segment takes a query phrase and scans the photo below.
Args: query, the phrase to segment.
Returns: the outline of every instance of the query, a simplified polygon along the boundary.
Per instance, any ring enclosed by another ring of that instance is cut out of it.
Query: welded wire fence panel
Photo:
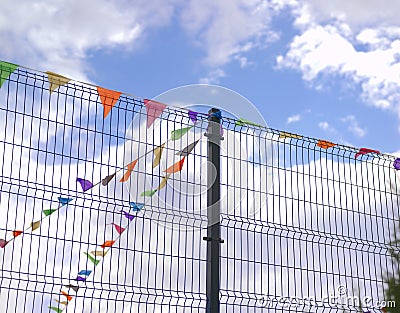
[[[71,81],[65,84],[64,78],[18,68],[4,82],[0,91],[0,160],[1,165],[0,232],[0,302],[1,312],[161,312],[205,311],[205,254],[200,230],[206,226],[206,217],[200,209],[207,206],[201,194],[207,185],[199,174],[205,171],[206,142],[202,139],[205,129],[204,116],[198,114],[196,124],[189,118],[188,112],[166,108],[158,115],[159,104],[136,99],[130,96],[100,89],[90,85]],[[187,146],[198,141],[192,152]],[[8,70],[8,66],[2,66],[2,73]]]
[[[396,241],[396,231],[399,227],[398,191],[399,182],[396,170],[398,163],[393,157],[382,155],[377,151],[340,146],[324,141],[272,130],[266,130],[225,119],[224,127],[231,130],[224,136],[229,152],[223,156],[224,173],[222,185],[226,197],[221,200],[225,211],[222,217],[222,238],[226,241],[222,246],[222,269],[221,286],[222,312],[300,311],[307,312],[368,311],[393,310],[395,298],[388,294],[395,292],[399,295],[399,245]],[[390,288],[387,283],[391,278],[396,286]]]
[[[206,288],[207,242],[202,239],[207,233],[207,136],[208,114],[177,108],[68,79],[50,72],[43,73],[3,63],[0,67],[0,215],[0,312],[207,312]],[[255,312],[300,311],[304,312],[377,311],[382,307],[391,312],[393,303],[379,301],[395,299],[400,278],[397,235],[399,183],[396,170],[400,165],[394,158],[366,149],[358,149],[255,126],[224,117],[221,147],[221,256],[221,312]]]

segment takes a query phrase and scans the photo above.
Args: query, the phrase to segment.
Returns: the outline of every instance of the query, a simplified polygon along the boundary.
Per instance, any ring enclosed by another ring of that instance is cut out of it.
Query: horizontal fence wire
[[[71,80],[50,72],[44,73],[22,67],[14,68],[6,63],[1,65],[0,114],[0,241],[0,307],[7,312],[207,312],[206,286],[207,242],[202,239],[207,233],[207,113],[198,113]],[[326,312],[375,312],[391,310],[393,295],[400,280],[398,231],[399,225],[399,184],[395,158],[375,150],[356,148],[258,126],[223,116],[221,150],[221,269],[220,312],[269,312],[273,311]]]

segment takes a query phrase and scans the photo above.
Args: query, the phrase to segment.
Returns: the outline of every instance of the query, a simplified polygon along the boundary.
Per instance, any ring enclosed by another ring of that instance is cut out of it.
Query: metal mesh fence
[[[6,312],[206,312],[207,243],[203,238],[207,233],[207,136],[208,114],[177,108],[68,79],[50,72],[43,73],[2,62],[0,98],[0,247],[0,307]],[[397,160],[374,150],[354,148],[252,125],[245,122],[223,117],[221,151],[221,212],[220,303],[220,312],[259,312],[282,311],[319,312],[391,310],[393,294],[400,279],[397,242],[399,181],[396,172]]]

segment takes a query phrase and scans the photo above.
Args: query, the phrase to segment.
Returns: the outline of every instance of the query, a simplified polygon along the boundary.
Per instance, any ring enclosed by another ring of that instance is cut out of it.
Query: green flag
[[[46,216],[48,216],[57,211],[57,209],[46,209],[48,210],[43,210],[43,214]]]
[[[88,258],[89,260],[95,264],[96,267],[100,262],[101,261],[94,258],[88,253],[84,252],[84,253]]]
[[[52,310],[53,310],[58,313],[62,313],[63,310],[57,307],[49,306],[48,308]]]
[[[193,126],[189,126],[191,127],[188,127],[172,131],[171,134],[171,140],[177,140],[179,139],[187,133]]]
[[[151,190],[145,191],[140,194],[140,196],[148,196],[150,197],[154,195],[157,191],[157,189],[153,190]]]
[[[18,67],[18,65],[2,61],[0,61],[0,89],[2,85],[7,79],[8,79],[12,72],[13,73]]]
[[[263,127],[263,126],[247,120],[242,118],[241,118],[235,122],[235,125],[238,126],[244,126],[245,124],[259,127]]]

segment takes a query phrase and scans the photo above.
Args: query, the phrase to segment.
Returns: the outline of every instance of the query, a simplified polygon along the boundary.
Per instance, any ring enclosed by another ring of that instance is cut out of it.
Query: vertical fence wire
[[[206,264],[207,242],[202,239],[207,233],[207,138],[203,137],[207,129],[207,114],[199,113],[195,124],[186,110],[167,107],[148,128],[150,113],[144,100],[121,93],[115,100],[115,105],[107,115],[98,89],[88,84],[70,81],[49,92],[52,87],[47,74],[18,67],[2,84],[0,92],[0,245],[0,307],[6,312],[200,312],[206,312]],[[222,121],[224,139],[221,143],[221,245],[220,312],[266,312],[275,311],[328,312],[369,310],[378,312],[379,300],[387,300],[390,277],[399,282],[398,243],[399,212],[398,208],[399,184],[393,157],[369,152],[356,157],[359,149],[338,145],[325,147],[316,139],[244,124],[224,117]],[[372,308],[360,302],[366,297],[373,297]],[[333,302],[326,297],[330,295],[341,296]],[[1,77],[10,69],[0,66]]]

